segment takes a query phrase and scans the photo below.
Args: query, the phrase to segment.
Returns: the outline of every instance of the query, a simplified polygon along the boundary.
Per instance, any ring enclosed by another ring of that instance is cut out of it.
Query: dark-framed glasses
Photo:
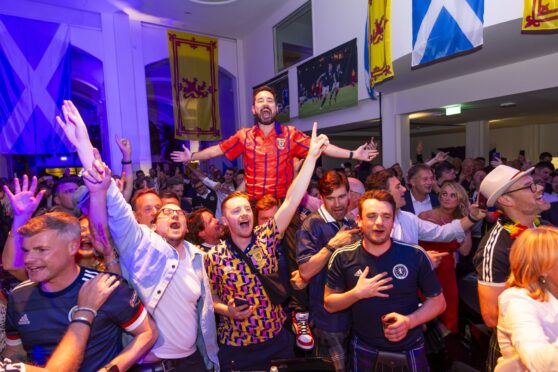
[[[532,183],[528,185],[517,189],[506,192],[504,195],[509,194],[514,192],[519,191],[526,189],[530,189],[532,193],[536,193],[538,190],[538,186],[536,183]]]
[[[184,210],[180,209],[165,208],[161,208],[158,213],[157,216],[158,218],[161,214],[162,215],[169,217],[173,215],[174,214],[178,215],[180,217],[186,217],[186,213]]]

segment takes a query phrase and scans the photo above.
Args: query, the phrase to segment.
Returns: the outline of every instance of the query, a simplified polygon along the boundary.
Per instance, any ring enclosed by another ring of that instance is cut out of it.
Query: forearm
[[[70,371],[68,372],[78,371],[79,367],[82,363],[85,350],[88,340],[90,332],[90,327],[81,323],[71,323],[64,336],[48,361],[45,368],[50,371]]]
[[[347,309],[359,300],[355,293],[354,289],[343,293],[334,293],[326,286],[324,298],[324,306],[327,311],[331,313],[338,312]]]
[[[300,171],[290,186],[288,190],[284,201],[279,209],[276,213],[275,218],[279,232],[284,232],[290,224],[291,220],[305,193],[312,176],[317,158],[309,158],[307,157]]]
[[[12,225],[11,231],[6,241],[2,255],[2,263],[4,269],[9,271],[22,269],[24,268],[22,244],[22,236],[16,231],[22,226],[32,217],[30,216],[15,216]]]
[[[148,314],[143,325],[140,326],[141,330],[134,333],[134,339],[123,349],[121,353],[114,358],[111,362],[112,364],[117,365],[120,371],[125,371],[132,367],[143,355],[144,357],[154,344],[158,336],[157,328],[153,320],[152,321]]]
[[[306,262],[303,264],[299,265],[300,274],[304,281],[308,282],[322,270],[327,264],[331,256],[331,252],[326,248],[322,248]]]
[[[130,201],[133,191],[133,170],[131,162],[130,164],[123,164],[122,171],[125,172],[126,177],[125,178],[125,183],[123,193],[124,199],[128,202]]]
[[[468,256],[470,253],[472,246],[472,242],[470,230],[466,232],[465,237],[459,248],[459,254],[463,256]]]
[[[215,145],[198,152],[193,152],[191,155],[191,160],[206,160],[214,158],[220,156],[224,154],[219,145]]]
[[[433,319],[444,311],[446,307],[446,303],[443,294],[441,294],[435,297],[428,297],[416,311],[412,313],[408,316],[410,322],[409,329],[411,329],[426,323]]]
[[[228,306],[222,302],[218,295],[214,293],[212,293],[213,304],[214,308],[214,312],[220,315],[225,316],[230,316],[229,313]]]
[[[325,155],[336,158],[348,159],[350,156],[352,151],[350,150],[341,148],[336,146],[332,144],[329,144],[325,149],[323,152]]]

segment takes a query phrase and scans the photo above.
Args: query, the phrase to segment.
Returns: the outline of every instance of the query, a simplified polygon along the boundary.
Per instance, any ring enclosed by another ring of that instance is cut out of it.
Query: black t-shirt
[[[22,342],[30,361],[39,365],[45,365],[48,359],[61,340],[70,324],[69,312],[77,303],[78,294],[81,287],[84,283],[97,275],[98,271],[82,267],[76,280],[68,287],[58,292],[44,292],[38,283],[27,281],[22,283],[14,289],[9,298],[6,321],[7,344],[15,345]],[[122,330],[132,331],[139,325],[146,314],[135,292],[122,280],[120,285],[99,310],[94,320],[82,365],[79,371],[96,371],[104,366],[122,351]]]
[[[387,351],[401,351],[410,350],[418,346],[423,340],[422,330],[420,326],[411,329],[403,340],[396,342],[389,342],[384,335],[381,317],[386,314],[394,312],[404,315],[409,315],[418,309],[419,304],[418,293],[419,288],[426,297],[434,297],[443,293],[431,262],[426,253],[419,247],[392,240],[392,245],[388,251],[377,257],[366,252],[360,241],[353,244],[337,250],[330,259],[327,286],[334,291],[346,292],[355,287],[360,276],[368,265],[369,269],[368,279],[382,272],[387,272],[393,279],[390,283],[394,287],[382,293],[390,294],[388,298],[374,297],[358,301],[352,305],[352,330],[357,337],[371,347]]]
[[[504,229],[502,224],[499,220],[492,229],[483,236],[473,260],[478,276],[479,283],[487,285],[495,284],[504,285],[510,273],[509,253],[513,242],[508,231]]]

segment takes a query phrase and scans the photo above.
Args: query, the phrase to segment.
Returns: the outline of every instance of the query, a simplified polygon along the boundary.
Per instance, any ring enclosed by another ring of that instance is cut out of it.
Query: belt
[[[137,365],[134,367],[133,371],[138,372],[169,372],[174,371],[176,367],[177,367],[189,357],[179,359],[169,359],[156,362]]]

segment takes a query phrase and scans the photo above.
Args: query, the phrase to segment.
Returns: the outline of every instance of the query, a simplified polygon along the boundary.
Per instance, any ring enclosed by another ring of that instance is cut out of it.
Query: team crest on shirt
[[[281,150],[283,150],[285,148],[285,144],[286,140],[283,138],[277,138],[277,147]]]
[[[408,275],[408,269],[405,265],[401,264],[398,264],[393,267],[393,274],[396,278],[401,280],[405,279]]]
[[[129,303],[130,307],[134,308],[138,306],[140,304],[140,300],[138,295],[136,291],[134,289],[132,296],[129,301]]]

